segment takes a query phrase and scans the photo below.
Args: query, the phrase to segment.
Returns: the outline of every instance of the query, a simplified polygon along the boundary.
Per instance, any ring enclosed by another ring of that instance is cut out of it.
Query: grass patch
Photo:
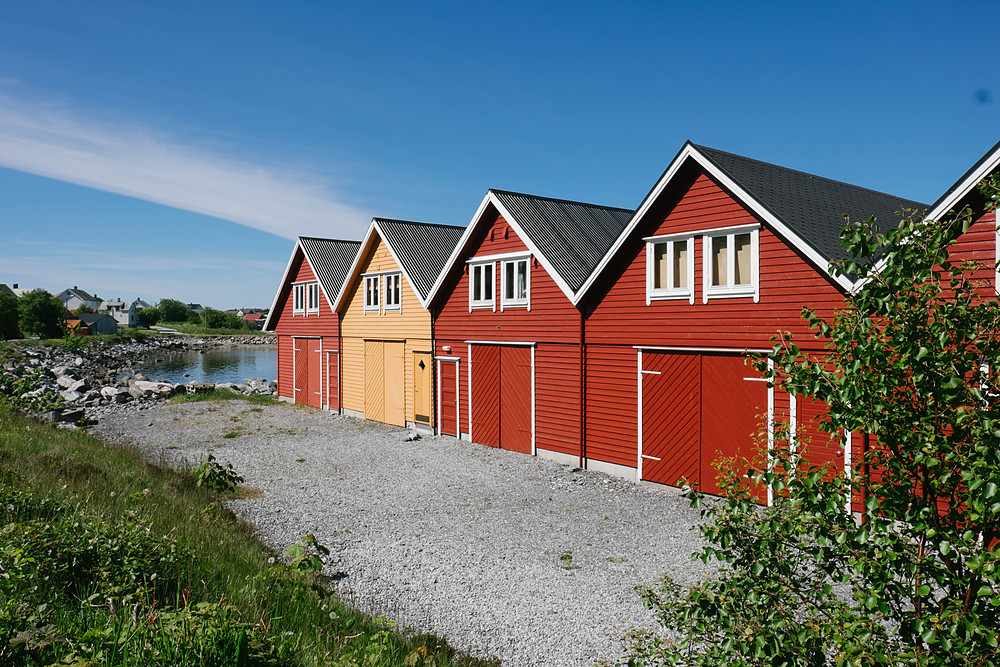
[[[227,400],[244,400],[251,403],[261,405],[272,405],[280,403],[273,395],[261,394],[256,394],[246,395],[222,388],[218,388],[209,392],[190,394],[182,394],[174,396],[169,399],[169,403],[184,403]]]
[[[369,618],[344,606],[320,585],[313,557],[322,555],[322,545],[307,539],[289,551],[285,563],[255,542],[250,530],[219,503],[228,496],[198,485],[194,475],[150,465],[129,451],[108,445],[84,433],[64,431],[27,419],[12,410],[0,406],[0,573],[0,664],[153,665],[311,666],[316,665],[486,665],[457,654],[434,636],[404,637],[383,620]]]

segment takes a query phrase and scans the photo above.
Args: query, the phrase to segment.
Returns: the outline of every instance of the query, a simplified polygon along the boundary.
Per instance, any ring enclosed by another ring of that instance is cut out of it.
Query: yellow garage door
[[[405,426],[405,400],[404,343],[392,341],[365,341],[365,418],[399,426]]]

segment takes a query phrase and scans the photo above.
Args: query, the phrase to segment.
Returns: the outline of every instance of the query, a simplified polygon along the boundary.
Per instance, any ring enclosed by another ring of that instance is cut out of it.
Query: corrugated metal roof
[[[449,225],[406,221],[382,218],[374,218],[384,241],[388,244],[398,259],[414,287],[421,296],[425,300],[466,228]]]
[[[360,242],[309,237],[299,237],[299,241],[312,268],[329,298],[334,299],[338,295],[350,269],[360,246]]]
[[[546,258],[573,292],[577,291],[592,273],[632,218],[634,210],[536,196],[492,189],[491,191]]]
[[[885,231],[898,225],[897,211],[908,208],[919,212],[927,208],[926,204],[759,161],[714,149],[691,144],[705,157],[747,191],[827,260],[843,259],[848,255],[841,245],[840,232],[844,225],[844,213],[856,221],[875,217],[880,231]]]

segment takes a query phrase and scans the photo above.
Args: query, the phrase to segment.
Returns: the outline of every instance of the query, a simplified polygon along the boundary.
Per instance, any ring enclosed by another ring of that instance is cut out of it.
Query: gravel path
[[[617,658],[621,652],[620,635],[631,626],[652,626],[653,618],[638,599],[634,585],[652,582],[664,570],[683,581],[692,581],[705,570],[689,556],[700,544],[692,528],[699,513],[669,489],[625,481],[547,461],[442,437],[407,442],[407,430],[287,405],[257,407],[242,401],[161,405],[149,409],[105,408],[94,431],[111,441],[132,441],[152,460],[189,466],[208,449],[264,492],[262,498],[233,501],[232,510],[254,525],[264,543],[280,550],[311,532],[332,551],[327,570],[341,596],[367,612],[388,617],[403,626],[444,636],[456,647],[479,656],[500,658],[506,665],[584,665]]]

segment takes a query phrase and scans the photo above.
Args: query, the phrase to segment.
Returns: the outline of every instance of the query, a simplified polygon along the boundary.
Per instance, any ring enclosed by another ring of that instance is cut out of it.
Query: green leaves
[[[909,211],[889,230],[883,221],[848,222],[841,237],[850,256],[834,270],[866,278],[864,286],[847,298],[844,308],[830,312],[803,309],[803,317],[816,338],[807,345],[784,333],[773,336],[770,354],[757,356],[754,364],[771,386],[792,395],[809,397],[828,406],[823,439],[812,443],[795,441],[787,424],[773,424],[773,447],[750,475],[758,485],[770,485],[775,501],[771,508],[754,507],[736,481],[743,478],[741,468],[724,489],[730,495],[716,503],[704,503],[704,561],[721,565],[717,574],[688,589],[665,578],[646,599],[676,643],[636,645],[626,658],[633,664],[736,665],[887,665],[995,665],[1000,609],[1000,310],[992,285],[978,285],[975,265],[950,258],[955,239],[974,219],[971,211],[945,221],[928,222]],[[819,452],[837,451],[847,430],[854,433],[850,479],[839,467],[810,462],[810,444]],[[862,503],[864,521],[843,511],[848,487]],[[879,256],[889,259],[879,274],[870,270]],[[694,490],[691,503],[702,502]],[[987,199],[995,202],[995,186]]]

